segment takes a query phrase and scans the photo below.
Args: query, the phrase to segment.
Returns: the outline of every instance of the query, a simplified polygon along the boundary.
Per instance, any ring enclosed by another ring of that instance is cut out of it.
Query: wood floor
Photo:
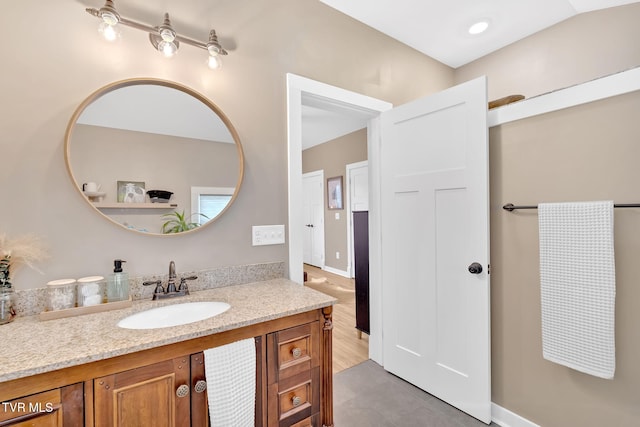
[[[307,274],[305,285],[319,291],[337,298],[339,302],[334,306],[333,319],[333,374],[339,372],[369,359],[368,352],[369,336],[363,333],[361,339],[358,338],[358,332],[355,326],[355,289],[354,280],[339,276],[309,265],[305,264],[303,269]]]

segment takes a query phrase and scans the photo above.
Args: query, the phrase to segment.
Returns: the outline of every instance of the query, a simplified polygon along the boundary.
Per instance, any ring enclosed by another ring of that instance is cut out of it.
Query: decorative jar
[[[76,303],[76,279],[61,279],[48,282],[47,285],[47,311],[52,311],[73,308]]]
[[[0,324],[4,324],[13,321],[16,315],[15,306],[15,294],[12,288],[0,287]]]

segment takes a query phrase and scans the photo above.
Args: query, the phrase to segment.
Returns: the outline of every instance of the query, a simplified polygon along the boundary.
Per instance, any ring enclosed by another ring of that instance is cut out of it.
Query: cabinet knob
[[[293,408],[294,407],[298,407],[302,403],[302,399],[298,396],[293,396],[292,401]]]
[[[302,354],[302,350],[300,348],[296,347],[294,347],[291,351],[292,355],[294,359],[298,359]]]
[[[194,391],[197,393],[201,393],[205,391],[207,387],[207,384],[205,380],[198,380],[195,385],[194,387]]]
[[[182,384],[184,385],[180,385],[176,390],[176,393],[177,397],[181,398],[186,397],[189,393],[189,386],[185,385],[187,384]]]

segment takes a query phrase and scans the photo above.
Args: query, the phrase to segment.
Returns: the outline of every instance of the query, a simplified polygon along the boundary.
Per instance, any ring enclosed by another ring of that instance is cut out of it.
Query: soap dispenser
[[[107,290],[107,302],[121,301],[129,299],[129,281],[128,274],[122,270],[122,263],[127,262],[123,260],[117,259],[114,262],[114,268],[113,273],[108,277]]]

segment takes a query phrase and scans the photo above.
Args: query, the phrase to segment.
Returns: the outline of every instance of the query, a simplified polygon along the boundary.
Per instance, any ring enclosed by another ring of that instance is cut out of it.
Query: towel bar
[[[536,209],[539,207],[536,205],[515,205],[511,203],[508,203],[503,206],[503,209],[508,211],[511,212],[515,210],[526,209]],[[640,204],[614,204],[614,208],[639,208]]]

